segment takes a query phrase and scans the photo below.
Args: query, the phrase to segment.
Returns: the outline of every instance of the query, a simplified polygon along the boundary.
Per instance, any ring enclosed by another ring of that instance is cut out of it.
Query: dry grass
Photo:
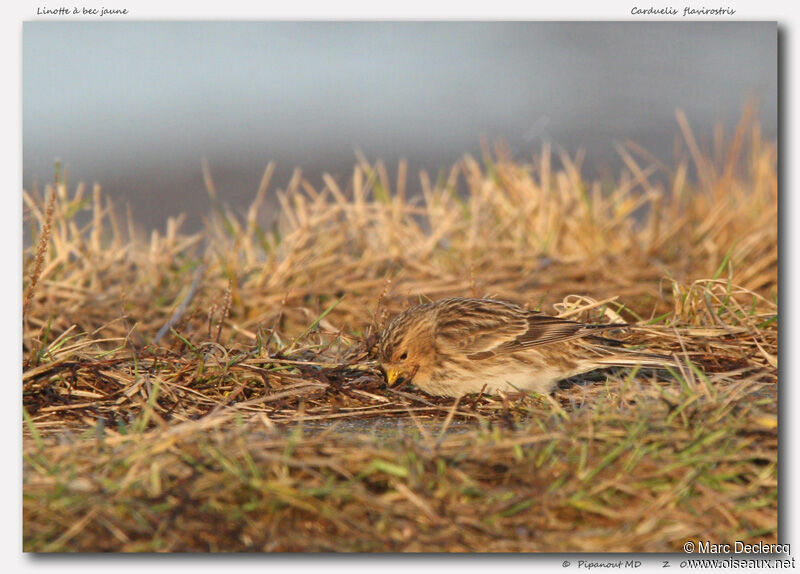
[[[223,204],[206,172],[213,210],[203,234],[181,233],[180,217],[169,220],[166,231],[142,240],[95,186],[90,198],[58,180],[43,193],[26,193],[23,338],[24,548],[29,551],[310,550],[375,551],[679,551],[685,539],[777,541],[777,147],[762,140],[757,125],[746,118],[729,140],[704,151],[680,115],[688,156],[669,170],[631,144],[620,150],[628,167],[614,186],[584,181],[578,160],[546,150],[531,164],[518,163],[499,147],[480,162],[468,156],[434,182],[421,173],[422,195],[407,198],[404,163],[392,182],[384,165],[360,161],[346,186],[326,176],[324,189],[315,189],[298,173],[278,195],[279,218],[264,228],[271,166],[249,211],[238,215]],[[376,333],[387,316],[422,298],[490,294],[567,316],[632,322],[628,342],[679,355],[687,366],[678,373],[616,371],[568,383],[552,396],[470,397],[464,400],[433,399],[411,388],[388,390],[371,354]]]

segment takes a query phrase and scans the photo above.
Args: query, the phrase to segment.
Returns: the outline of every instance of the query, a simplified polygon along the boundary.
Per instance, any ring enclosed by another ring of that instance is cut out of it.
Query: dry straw
[[[686,539],[777,541],[777,150],[747,116],[728,142],[708,149],[678,115],[688,153],[668,169],[632,143],[619,148],[626,168],[615,184],[583,180],[579,158],[546,148],[529,163],[514,160],[501,145],[478,161],[468,156],[435,179],[420,173],[420,194],[412,195],[405,162],[392,179],[386,166],[360,158],[348,182],[327,176],[318,190],[296,172],[285,188],[268,193],[273,167],[268,166],[254,202],[242,217],[224,204],[205,168],[212,209],[203,233],[184,234],[177,216],[146,240],[122,229],[112,206],[95,186],[90,200],[61,180],[45,197],[24,193],[27,240],[23,278],[24,548],[39,551],[89,550],[678,551]],[[578,319],[631,322],[626,342],[679,356],[686,367],[670,372],[620,370],[568,382],[554,395],[433,399],[411,388],[388,389],[372,357],[375,336],[387,316],[421,299],[486,293]]]

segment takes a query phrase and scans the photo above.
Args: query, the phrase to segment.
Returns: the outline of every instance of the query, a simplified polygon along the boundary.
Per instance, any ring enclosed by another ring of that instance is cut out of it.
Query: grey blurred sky
[[[206,156],[224,201],[244,208],[252,199],[266,163],[275,159],[279,168],[271,187],[284,187],[294,166],[300,166],[315,185],[325,170],[345,184],[358,148],[371,159],[384,158],[393,172],[398,158],[408,158],[414,181],[418,169],[438,170],[467,152],[477,153],[480,136],[505,139],[522,160],[536,152],[545,139],[574,151],[586,147],[589,169],[618,164],[612,141],[631,138],[669,162],[676,131],[675,108],[685,110],[696,133],[708,135],[717,121],[732,129],[747,102],[754,99],[767,136],[777,133],[777,25],[773,22],[632,22],[628,23],[476,22],[445,23],[417,22],[310,23],[268,22],[25,22],[23,30],[23,181],[25,188],[51,181],[55,157],[68,164],[72,181],[98,182],[117,200],[131,203],[135,217],[145,226],[162,226],[167,216],[187,211],[190,228],[197,228],[209,207],[199,163]]]

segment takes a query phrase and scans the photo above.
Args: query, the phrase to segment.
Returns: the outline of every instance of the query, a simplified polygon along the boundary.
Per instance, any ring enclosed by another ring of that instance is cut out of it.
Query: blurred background
[[[417,171],[447,168],[465,153],[480,154],[480,139],[506,141],[517,159],[527,161],[547,142],[573,153],[584,148],[586,176],[616,178],[621,163],[613,144],[630,138],[670,165],[679,131],[674,110],[683,109],[699,139],[709,141],[717,123],[730,135],[748,103],[754,103],[766,137],[777,137],[778,26],[773,22],[632,22],[628,23],[524,22],[26,22],[23,31],[23,184],[27,190],[52,181],[56,157],[69,169],[70,182],[99,182],[118,204],[130,203],[134,217],[144,228],[162,228],[168,216],[187,212],[186,230],[198,230],[210,208],[200,164],[206,157],[222,201],[243,212],[252,200],[267,162],[278,162],[270,189],[286,187],[295,166],[319,189],[325,171],[346,187],[359,150],[370,160],[384,159],[393,178],[399,158],[409,162],[409,191],[417,190]]]

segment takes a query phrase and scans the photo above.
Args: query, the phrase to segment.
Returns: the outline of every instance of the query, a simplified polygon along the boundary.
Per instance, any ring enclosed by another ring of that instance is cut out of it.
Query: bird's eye
[[[401,361],[407,359],[408,354],[409,353],[405,352],[399,357]]]

